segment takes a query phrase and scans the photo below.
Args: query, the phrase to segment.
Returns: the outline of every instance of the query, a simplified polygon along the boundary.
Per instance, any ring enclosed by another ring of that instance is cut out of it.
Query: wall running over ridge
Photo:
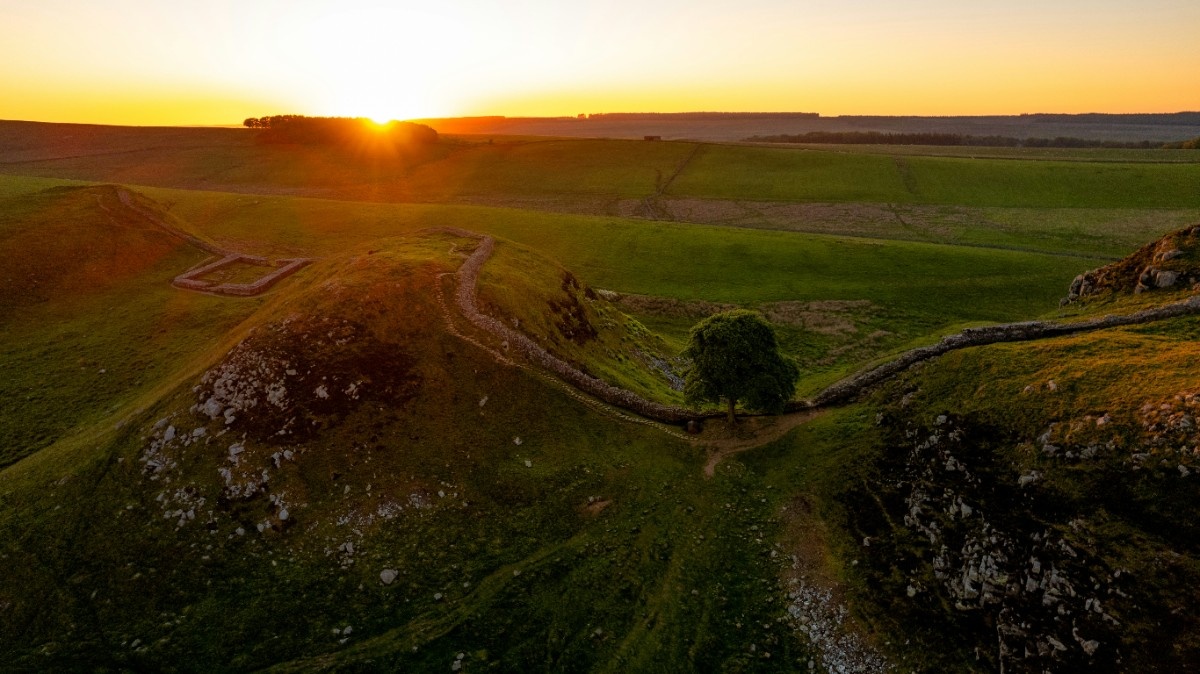
[[[1069,323],[1034,321],[966,329],[959,333],[944,337],[936,344],[907,351],[891,361],[833,384],[811,400],[790,402],[786,408],[789,413],[847,402],[866,390],[918,363],[957,349],[1007,342],[1030,341],[1108,328],[1146,323],[1181,316],[1200,313],[1200,294],[1185,300],[1125,315],[1111,315]],[[721,412],[705,413],[653,402],[583,373],[551,354],[527,336],[478,310],[476,289],[479,273],[494,250],[495,242],[493,238],[465,230],[453,228],[439,228],[449,234],[479,240],[480,244],[458,271],[459,283],[456,292],[456,301],[464,316],[475,326],[504,340],[530,361],[560,377],[577,388],[610,404],[619,406],[651,419],[671,423],[723,416]]]

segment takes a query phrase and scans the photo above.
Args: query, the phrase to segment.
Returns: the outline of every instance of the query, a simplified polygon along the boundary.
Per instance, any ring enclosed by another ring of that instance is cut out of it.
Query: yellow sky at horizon
[[[123,0],[99,4],[68,0],[44,0],[36,4],[0,0],[0,60],[22,66],[0,70],[0,119],[156,125],[237,124],[244,117],[286,113],[403,118],[476,115],[553,116],[625,111],[811,111],[823,114],[969,115],[1041,112],[1171,112],[1200,109],[1200,99],[1189,84],[1200,63],[1200,42],[1190,34],[1200,23],[1200,2],[1146,0],[1136,7],[1114,0],[977,1],[966,7],[946,0],[835,2],[831,0],[681,0],[554,3],[547,0],[512,0],[502,5],[482,0],[444,0],[434,3],[309,0],[261,0],[255,3]]]

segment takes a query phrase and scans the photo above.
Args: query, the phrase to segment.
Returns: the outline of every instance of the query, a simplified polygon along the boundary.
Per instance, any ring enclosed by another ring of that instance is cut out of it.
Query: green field
[[[911,156],[888,156],[803,149],[786,149],[707,145],[668,189],[671,195],[692,197],[817,202],[919,203],[990,207],[1088,208],[1200,207],[1200,194],[1194,187],[1200,179],[1200,164],[1006,160]]]
[[[802,369],[797,395],[810,396],[837,379],[968,325],[1127,312],[1191,296],[1187,287],[1058,306],[1074,276],[1200,218],[1200,163],[1150,162],[1127,151],[1053,152],[1040,157],[969,159],[919,148],[842,151],[665,142],[501,138],[451,139],[429,154],[374,163],[306,148],[261,146],[239,130],[91,130],[75,139],[0,124],[0,380],[0,663],[14,671],[837,671],[838,658],[796,622],[796,587],[826,589],[847,608],[845,628],[904,672],[997,670],[997,623],[1014,615],[1064,643],[1064,652],[1005,632],[1034,669],[1184,671],[1198,654],[1196,508],[1195,411],[1196,317],[1048,340],[955,351],[904,373],[861,399],[815,416],[708,421],[698,440],[579,401],[533,370],[510,366],[510,345],[444,313],[456,271],[479,241],[437,228],[460,228],[497,237],[496,251],[481,273],[477,296],[484,310],[590,374],[665,403],[682,401],[663,373],[703,315],[736,306],[762,310]],[[142,195],[145,207],[199,238],[251,255],[319,258],[259,298],[221,298],[173,288],[170,279],[207,257],[122,206],[114,182]],[[973,546],[1006,546],[989,561],[1019,584],[1002,601],[956,610],[953,579],[992,572],[967,558]],[[1077,620],[1069,625],[1025,588],[1033,555],[1076,588],[1053,595]],[[946,532],[938,544],[908,523],[916,512]],[[661,219],[621,217],[636,203]],[[1100,644],[1093,659],[1071,629]]]

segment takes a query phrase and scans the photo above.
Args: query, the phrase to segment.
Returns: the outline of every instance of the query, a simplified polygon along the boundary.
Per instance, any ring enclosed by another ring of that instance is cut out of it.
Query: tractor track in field
[[[680,162],[675,169],[657,188],[654,194],[643,199],[640,206],[645,218],[653,220],[663,220],[672,221],[673,219],[668,211],[662,207],[659,201],[673,183],[683,172],[703,147],[706,143],[696,143],[690,152]]]

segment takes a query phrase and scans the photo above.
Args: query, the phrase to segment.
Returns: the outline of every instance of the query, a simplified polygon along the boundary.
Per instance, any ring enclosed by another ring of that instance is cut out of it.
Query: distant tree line
[[[899,133],[865,132],[860,131],[832,132],[816,131],[802,134],[755,136],[744,139],[750,142],[845,144],[906,145],[1047,148],[1178,149],[1196,149],[1199,139],[1169,143],[1145,141],[1124,141],[1098,140],[1069,137],[1041,138],[1020,138],[996,135],[983,136],[933,132]]]
[[[590,120],[601,120],[618,121],[623,120],[660,121],[677,119],[682,120],[726,120],[749,119],[818,119],[820,115],[814,112],[694,112],[672,113],[654,113],[596,113],[585,116]]]
[[[1053,123],[1116,124],[1178,125],[1193,126],[1200,125],[1200,112],[1194,111],[1171,113],[1086,113],[1074,114],[1040,113],[1023,114],[1019,117],[1026,121]]]
[[[435,144],[438,140],[438,133],[429,126],[415,123],[391,121],[381,126],[366,118],[336,117],[311,117],[300,115],[275,115],[257,118],[248,118],[242,123],[249,128],[262,130],[260,138],[267,142],[325,145],[348,145],[362,142],[367,139],[387,140],[397,144],[412,145]]]

